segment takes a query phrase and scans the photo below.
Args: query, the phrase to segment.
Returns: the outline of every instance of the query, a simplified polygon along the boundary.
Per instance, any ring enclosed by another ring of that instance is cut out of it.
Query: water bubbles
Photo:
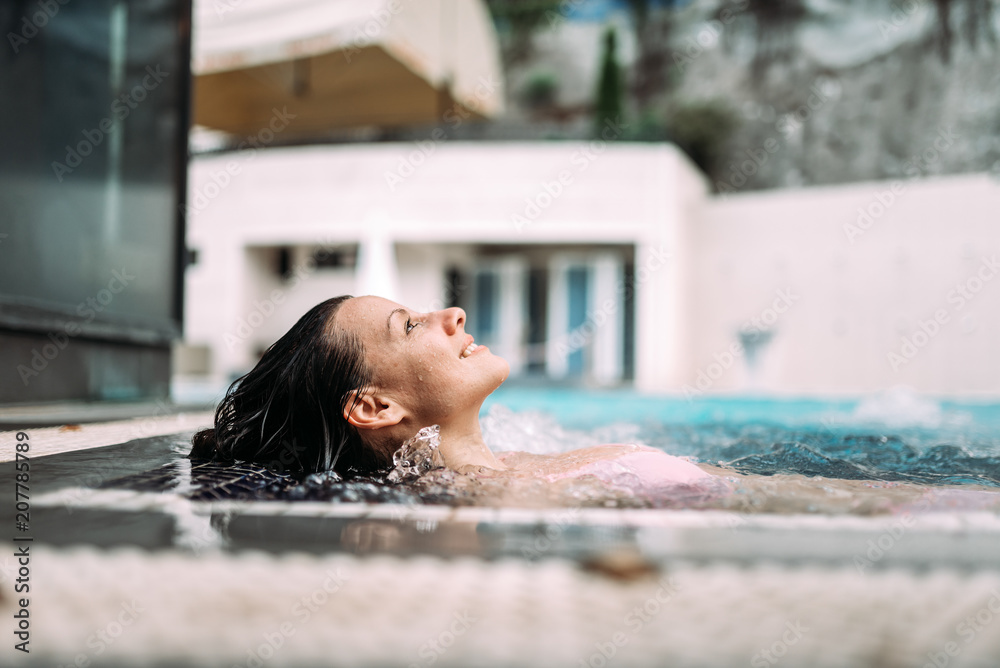
[[[563,427],[552,415],[539,411],[514,411],[500,404],[495,404],[481,420],[483,436],[492,451],[517,451],[535,454],[552,454],[609,443],[638,443],[640,427],[634,424],[616,423],[587,430],[576,430]]]
[[[431,470],[443,466],[443,460],[438,449],[440,445],[440,429],[437,424],[421,429],[415,436],[404,443],[393,455],[393,468],[387,476],[389,482],[396,483],[415,480]]]

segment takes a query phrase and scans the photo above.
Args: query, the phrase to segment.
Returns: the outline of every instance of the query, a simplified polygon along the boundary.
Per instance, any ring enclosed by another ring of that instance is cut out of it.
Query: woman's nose
[[[456,307],[452,307],[441,311],[443,325],[447,334],[451,335],[457,332],[460,327],[463,327],[466,319],[466,314],[463,309]]]

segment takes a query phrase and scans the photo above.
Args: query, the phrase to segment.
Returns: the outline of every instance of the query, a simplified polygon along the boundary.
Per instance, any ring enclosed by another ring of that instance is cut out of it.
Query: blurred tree
[[[595,114],[595,134],[599,136],[608,123],[616,123],[622,117],[623,109],[621,72],[616,53],[616,30],[610,26],[606,31],[603,38],[604,44],[601,60],[600,73],[594,110]]]
[[[531,43],[533,35],[540,30],[553,28],[565,20],[565,8],[562,0],[487,0],[487,5],[491,13],[500,38],[503,59],[505,63],[516,63],[531,57]]]
[[[558,86],[558,79],[552,72],[540,71],[531,74],[524,86],[522,93],[524,103],[530,108],[536,110],[551,106],[555,103]]]
[[[738,125],[738,118],[734,111],[722,100],[708,100],[679,105],[668,111],[665,117],[665,139],[673,142],[690,157],[693,162],[705,172],[713,183],[717,181],[722,170],[721,164],[730,140]]]
[[[978,46],[980,38],[996,47],[997,39],[993,10],[993,0],[934,0],[938,18],[932,39],[936,41],[942,60],[946,63],[950,62],[951,53],[953,49],[954,35],[952,28],[953,15],[958,5],[963,6],[957,13],[964,18],[963,36],[972,47]]]
[[[716,13],[745,9],[746,15],[754,20],[756,46],[752,69],[753,76],[759,79],[771,63],[789,55],[795,50],[794,30],[809,13],[804,0],[723,0]],[[952,25],[961,18],[961,36],[974,48],[982,41],[995,46],[998,42],[994,12],[995,0],[932,0],[937,16],[930,39],[937,47],[942,60],[948,64],[954,47],[956,33]],[[631,4],[642,0],[629,0]]]
[[[672,14],[658,7],[659,11],[654,11],[654,5],[663,4],[652,0],[626,0],[630,14],[638,48],[638,52],[633,71],[631,93],[640,111],[646,110],[657,95],[666,89],[667,81],[666,75],[672,23]]]
[[[769,65],[775,61],[789,56],[796,47],[794,36],[795,30],[807,13],[802,0],[738,0],[734,3],[737,7],[744,4],[746,13],[756,21],[756,45],[751,70],[752,75],[757,79],[761,78]]]

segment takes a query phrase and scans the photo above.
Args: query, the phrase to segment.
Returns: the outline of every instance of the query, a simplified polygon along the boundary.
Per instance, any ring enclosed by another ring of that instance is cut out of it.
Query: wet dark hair
[[[254,368],[231,385],[215,412],[214,427],[198,432],[194,437],[190,458],[223,462],[252,462],[278,471],[313,472],[333,470],[342,475],[368,474],[386,468],[392,464],[392,453],[383,448],[364,443],[356,429],[343,418],[344,409],[354,392],[372,386],[372,374],[365,361],[363,345],[358,336],[332,325],[339,307],[351,296],[341,296],[322,302],[303,315],[288,332],[266,350]]]

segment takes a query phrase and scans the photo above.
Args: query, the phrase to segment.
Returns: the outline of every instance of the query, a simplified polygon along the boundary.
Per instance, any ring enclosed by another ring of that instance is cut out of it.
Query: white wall
[[[645,229],[637,244],[635,258],[635,382],[638,389],[650,391],[674,391],[690,377],[692,339],[699,334],[690,325],[689,304],[691,297],[692,229],[700,225],[707,189],[702,175],[686,159],[657,164],[653,183],[647,186],[656,196],[649,199],[656,208],[653,218],[657,222]]]
[[[737,340],[737,331],[748,319],[774,316],[773,338],[760,360],[757,389],[782,393],[861,393],[902,384],[935,394],[1000,394],[1000,279],[989,265],[1000,258],[1000,184],[984,174],[912,181],[874,183],[739,195],[708,201],[701,222],[692,227],[691,318],[693,371],[688,377],[689,390],[708,380],[711,391],[743,391],[752,387],[744,355],[725,368],[728,350]],[[936,313],[945,324],[924,326],[935,333],[924,340],[920,324],[933,321]],[[958,285],[981,289],[970,301],[960,296]],[[781,291],[788,291],[789,307],[782,302]],[[904,338],[918,344],[904,351]]]
[[[312,305],[330,296],[359,291],[351,270],[319,270],[286,283],[269,274],[257,246],[305,247],[358,242],[375,219],[393,244],[398,270],[398,300],[424,311],[447,304],[443,275],[449,265],[471,268],[477,260],[469,251],[477,244],[498,244],[527,252],[537,244],[632,245],[635,249],[635,386],[647,391],[808,393],[825,394],[868,392],[901,384],[936,394],[1000,394],[1000,281],[986,262],[1000,254],[1000,186],[985,174],[745,194],[706,199],[704,180],[672,146],[612,144],[597,152],[587,144],[452,144],[438,143],[401,183],[385,178],[420,153],[413,144],[332,146],[263,150],[252,156],[205,156],[192,162],[192,202],[232,163],[239,167],[191,218],[188,244],[199,251],[201,261],[187,272],[186,339],[211,348],[213,373],[220,378],[247,368],[256,351],[275,339]],[[738,344],[739,330],[756,317],[773,338],[761,351],[754,377]],[[257,300],[280,289],[284,301],[256,326],[249,322]],[[944,321],[925,342],[920,327],[938,314]],[[514,224],[533,202],[545,204],[526,224]],[[955,289],[968,281],[980,291],[968,302]],[[227,344],[245,321],[253,330],[234,347]],[[543,196],[562,175],[566,186],[554,197]],[[904,350],[904,337],[918,346]],[[859,223],[859,210],[870,216]]]
[[[448,304],[443,277],[447,266],[473,267],[477,259],[469,250],[481,243],[528,251],[535,245],[636,246],[637,260],[649,269],[649,276],[638,287],[637,301],[653,307],[637,317],[639,386],[678,381],[684,291],[678,278],[680,264],[663,263],[664,248],[680,259],[680,231],[688,200],[702,198],[704,182],[675,146],[594,142],[500,143],[425,143],[298,147],[202,156],[192,161],[190,175],[188,245],[199,252],[199,263],[187,270],[186,342],[211,348],[212,375],[219,380],[246,370],[259,350],[280,336],[308,308],[331,295],[366,292],[349,273],[312,272],[291,281],[280,281],[269,268],[262,247],[307,247],[363,242],[374,231],[391,243],[398,273],[395,283],[398,300],[422,311]],[[259,303],[277,291],[282,301],[272,311]]]

